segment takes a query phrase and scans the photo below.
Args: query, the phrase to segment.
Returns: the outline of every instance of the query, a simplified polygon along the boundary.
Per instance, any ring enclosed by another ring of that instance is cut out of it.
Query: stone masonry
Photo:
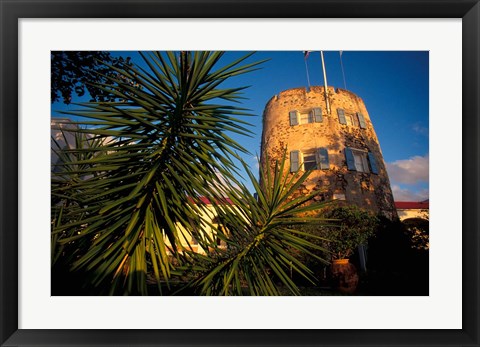
[[[327,112],[324,87],[314,86],[308,92],[304,87],[286,90],[271,98],[265,108],[263,116],[263,128],[261,148],[261,165],[265,168],[267,156],[270,160],[270,165],[274,165],[275,160],[281,159],[286,151],[287,162],[286,169],[290,172],[302,171],[306,168],[313,169],[311,174],[301,189],[301,193],[308,193],[315,189],[318,193],[315,197],[316,201],[344,200],[348,203],[380,213],[392,219],[397,217],[393,197],[380,146],[366,107],[362,99],[350,91],[328,87],[328,97],[330,104],[330,113]]]

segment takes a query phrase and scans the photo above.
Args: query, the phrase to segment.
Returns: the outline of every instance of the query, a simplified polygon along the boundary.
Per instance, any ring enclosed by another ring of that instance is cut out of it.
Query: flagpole
[[[339,51],[340,59],[341,66],[343,78],[344,84],[344,88],[347,90],[345,75],[344,70],[342,58],[342,55],[343,51]]]
[[[307,81],[308,85],[308,90],[310,90],[311,86],[310,81],[308,67],[307,60],[308,56],[305,55],[304,58],[306,70]]]
[[[320,51],[321,58],[322,64],[323,73],[324,81],[324,88],[325,96],[327,111],[328,114],[331,114],[330,110],[330,106],[328,96],[328,86],[326,72],[325,64],[324,59],[323,51]]]

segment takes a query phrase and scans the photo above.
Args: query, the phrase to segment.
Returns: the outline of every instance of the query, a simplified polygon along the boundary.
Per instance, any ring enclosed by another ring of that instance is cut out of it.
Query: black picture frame
[[[0,61],[1,65],[0,116],[0,340],[1,346],[51,346],[55,345],[76,346],[130,345],[135,346],[188,346],[192,345],[261,346],[289,345],[348,346],[372,345],[419,346],[479,346],[479,278],[479,231],[478,224],[479,158],[479,125],[480,5],[477,0],[299,0],[153,0],[127,1],[49,0],[28,1],[0,0],[1,24]],[[426,18],[462,18],[462,50],[463,126],[462,130],[463,188],[462,230],[453,230],[449,232],[462,232],[463,329],[457,330],[219,330],[18,330],[18,149],[16,145],[18,135],[18,18],[187,18]]]

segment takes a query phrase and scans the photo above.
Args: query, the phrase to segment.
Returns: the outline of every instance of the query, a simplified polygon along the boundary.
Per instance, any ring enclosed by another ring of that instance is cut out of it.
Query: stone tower
[[[313,170],[302,189],[303,193],[308,193],[315,189],[318,193],[315,197],[316,201],[340,200],[380,213],[391,219],[397,217],[390,185],[378,139],[363,100],[351,91],[327,87],[330,110],[328,114],[324,87],[314,86],[308,92],[304,87],[286,90],[271,98],[265,108],[263,116],[263,128],[261,148],[261,165],[265,167],[268,156],[271,165],[286,152],[287,160],[286,170],[293,172],[307,170]]]

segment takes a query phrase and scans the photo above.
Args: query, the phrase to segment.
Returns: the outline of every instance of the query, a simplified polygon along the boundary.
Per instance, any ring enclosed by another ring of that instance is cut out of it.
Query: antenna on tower
[[[323,73],[324,81],[324,88],[326,105],[328,114],[331,114],[329,101],[328,96],[328,86],[326,72],[325,64],[324,59],[323,51],[320,51],[320,53],[322,64]]]

